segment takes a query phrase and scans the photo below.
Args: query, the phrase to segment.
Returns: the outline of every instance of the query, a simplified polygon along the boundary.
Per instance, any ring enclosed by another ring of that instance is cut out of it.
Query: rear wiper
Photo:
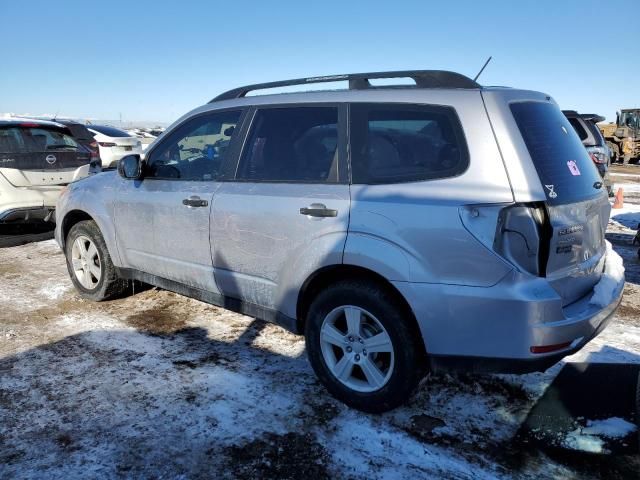
[[[58,149],[65,148],[78,149],[78,147],[76,146],[64,144],[53,144],[51,145],[47,145],[46,149]]]

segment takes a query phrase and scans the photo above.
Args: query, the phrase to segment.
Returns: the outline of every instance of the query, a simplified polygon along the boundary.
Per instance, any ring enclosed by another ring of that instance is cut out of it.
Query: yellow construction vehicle
[[[616,114],[616,123],[600,123],[598,126],[608,145],[612,152],[612,161],[622,161],[622,163],[627,164],[634,160],[636,161],[640,160],[640,107],[633,109],[623,109]]]

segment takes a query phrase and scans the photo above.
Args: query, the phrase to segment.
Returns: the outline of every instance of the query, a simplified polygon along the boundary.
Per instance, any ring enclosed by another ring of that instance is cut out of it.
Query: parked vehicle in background
[[[616,123],[600,123],[598,126],[606,141],[612,151],[612,161],[618,161],[626,164],[640,161],[640,109],[636,108],[634,109],[622,109],[616,116]]]
[[[610,150],[596,123],[603,121],[605,118],[599,115],[593,114],[580,114],[573,110],[562,110],[579,137],[597,168],[602,178],[609,197],[614,195],[610,179],[609,172],[611,150]]]
[[[73,181],[88,175],[91,158],[91,151],[78,142],[73,136],[69,128],[61,124],[48,121],[25,119],[0,119],[0,233],[20,233],[26,226],[45,229],[53,226],[55,204],[63,187]]]
[[[52,121],[66,126],[77,141],[91,152],[92,161],[92,165],[95,164],[98,168],[102,165],[99,154],[99,146],[97,141],[94,137],[94,133],[90,132],[87,128],[85,124],[73,120],[65,119],[52,119]]]
[[[103,168],[115,168],[119,160],[124,156],[130,154],[142,154],[142,144],[139,138],[131,135],[125,131],[111,126],[88,124],[87,128],[92,133],[99,146],[100,156]]]
[[[115,172],[106,172],[70,186],[58,202],[56,238],[66,255],[69,274],[79,294],[97,302],[124,293],[129,281],[135,279],[269,321],[305,335],[308,357],[319,379],[333,395],[353,407],[372,413],[391,409],[405,401],[428,369],[461,369],[469,371],[524,372],[543,370],[584,346],[609,323],[621,299],[624,282],[618,257],[605,243],[604,234],[611,209],[599,175],[583,145],[555,102],[544,93],[499,87],[483,87],[463,75],[439,70],[338,75],[260,84],[233,89],[180,118],[149,149],[143,162],[139,155],[124,156]],[[340,80],[348,82],[349,90],[245,96],[250,91]],[[416,86],[373,86],[370,79],[410,78]]]

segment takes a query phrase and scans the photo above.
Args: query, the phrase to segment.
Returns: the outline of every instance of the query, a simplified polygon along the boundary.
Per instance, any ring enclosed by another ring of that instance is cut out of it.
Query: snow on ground
[[[546,372],[524,375],[441,374],[428,376],[408,405],[382,415],[366,415],[349,409],[329,396],[315,378],[305,356],[303,339],[283,329],[164,291],[149,289],[116,301],[93,303],[79,299],[71,286],[62,255],[52,241],[0,250],[0,478],[366,478],[597,478],[597,474],[575,462],[560,461],[516,444],[513,439],[521,422],[563,365],[558,364]],[[631,231],[614,217],[609,230],[619,237],[611,243],[625,261],[627,281],[623,303],[610,327],[581,351],[564,361],[640,363],[640,270],[626,234]],[[565,445],[595,449],[603,430],[622,426],[612,419],[606,423],[589,422],[566,438]]]

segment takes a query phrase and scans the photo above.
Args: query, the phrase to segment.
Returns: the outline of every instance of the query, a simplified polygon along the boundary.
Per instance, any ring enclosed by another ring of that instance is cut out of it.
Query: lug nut
[[[358,354],[355,355],[355,360],[358,361],[360,360],[360,355]]]
[[[352,347],[350,346],[348,346],[346,350],[347,350],[347,352],[351,353],[352,351]]]
[[[363,339],[362,338],[358,338],[359,343],[363,344]]]
[[[367,351],[366,350],[362,350],[364,351],[362,352],[365,357],[367,355]]]
[[[353,342],[354,340],[355,339],[351,336],[348,337],[349,342]]]

